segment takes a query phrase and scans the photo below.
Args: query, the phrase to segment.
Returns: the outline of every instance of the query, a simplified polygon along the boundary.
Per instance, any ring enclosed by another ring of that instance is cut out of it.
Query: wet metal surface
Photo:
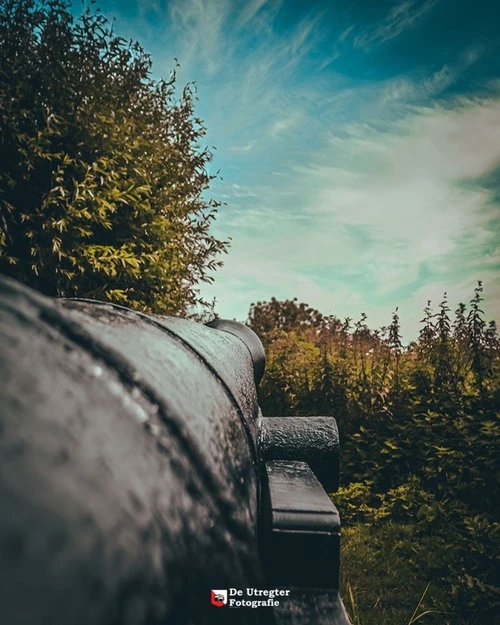
[[[315,416],[313,417],[279,417],[263,418],[262,423],[261,439],[265,460],[294,460],[307,462],[311,467],[318,478],[330,493],[338,488],[340,468],[339,437],[336,421],[333,417],[325,416]]]
[[[248,349],[239,338],[225,331],[218,331],[204,325],[177,318],[156,317],[155,320],[165,329],[172,332],[186,344],[194,349],[205,363],[209,363],[210,367],[231,392],[231,394],[239,408],[239,413],[242,423],[248,434],[248,444],[256,458],[256,442],[258,434],[257,426],[258,408],[256,389],[253,375],[248,374],[253,371],[253,363]]]
[[[264,365],[263,346],[250,330],[222,320],[215,329],[183,319],[146,315],[114,305],[84,300],[52,300],[0,275],[0,624],[13,625],[210,625],[220,624],[347,625],[337,591],[339,528],[338,513],[306,462],[327,488],[334,489],[338,479],[338,435],[335,422],[331,417],[263,419],[258,406],[255,381],[260,379]],[[289,600],[275,609],[220,609],[210,606],[210,588],[265,588],[267,584],[295,587]]]
[[[271,580],[283,585],[339,589],[340,537],[340,521],[338,512],[321,485],[307,464],[303,462],[279,461],[266,462],[268,474],[272,512],[272,533],[266,556],[267,560],[266,570]]]
[[[255,385],[258,385],[263,376],[265,368],[265,352],[262,344],[258,336],[248,327],[242,324],[232,320],[220,319],[218,318],[206,324],[208,327],[223,331],[238,337],[245,344],[251,355],[253,363]]]
[[[135,385],[150,388],[165,407],[166,420],[186,443],[186,450],[201,467],[201,471],[218,484],[219,496],[225,499],[233,514],[239,516],[244,512],[256,523],[257,482],[255,444],[240,408],[229,389],[222,384],[219,376],[207,367],[207,362],[213,365],[210,359],[203,359],[199,356],[210,349],[219,359],[225,355],[230,363],[242,355],[240,375],[243,382],[247,376],[247,386],[254,388],[245,408],[257,411],[257,399],[252,377],[248,372],[253,370],[247,350],[233,337],[218,333],[192,321],[165,317],[158,323],[150,318],[122,308],[104,304],[60,300],[59,304],[70,319],[91,336],[107,354],[114,354],[121,364],[129,368]],[[248,502],[244,510],[240,510],[240,498]],[[203,346],[208,337],[211,344],[210,348]]]
[[[272,511],[272,519],[273,531],[287,530],[329,532],[340,532],[340,520],[336,508],[307,464],[303,462],[277,461],[266,462],[268,472]]]
[[[112,311],[106,306],[51,301],[8,279],[0,282],[0,599],[0,622],[12,625],[100,625],[233,622],[231,613],[210,609],[207,588],[232,586],[259,586],[262,582],[256,544],[256,471],[247,433],[228,390],[189,348],[133,313]],[[251,610],[238,613],[240,623],[257,623],[262,616]]]

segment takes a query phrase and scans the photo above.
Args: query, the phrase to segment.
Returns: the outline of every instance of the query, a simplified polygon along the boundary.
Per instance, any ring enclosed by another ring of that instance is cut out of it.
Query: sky
[[[496,0],[242,0],[97,0],[105,16],[115,19],[115,33],[138,41],[152,55],[154,75],[168,77],[178,59],[178,86],[195,81],[198,97],[196,113],[206,124],[205,144],[216,148],[209,170],[222,176],[212,183],[210,196],[223,201],[212,234],[233,241],[223,267],[215,273],[215,283],[202,288],[204,298],[215,299],[219,316],[246,320],[251,302],[297,297],[325,314],[358,319],[363,311],[372,329],[388,324],[397,306],[405,341],[415,338],[428,299],[436,308],[446,291],[452,310],[471,299],[478,280],[484,281],[486,320],[500,318],[500,3]]]

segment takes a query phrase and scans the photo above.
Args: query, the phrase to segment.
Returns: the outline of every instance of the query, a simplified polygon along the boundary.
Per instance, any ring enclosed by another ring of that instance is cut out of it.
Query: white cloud
[[[192,64],[201,63],[207,73],[214,74],[224,62],[226,46],[224,44],[224,26],[231,10],[231,0],[172,0],[168,5],[168,11],[172,31],[178,43],[182,44],[181,50],[178,54],[182,66],[188,67]]]
[[[267,3],[268,5],[269,0],[248,0],[245,4],[240,16],[239,22],[242,26],[253,19],[263,8]]]
[[[367,50],[372,46],[384,43],[399,36],[406,30],[415,26],[436,4],[438,0],[425,0],[423,3],[418,0],[404,0],[389,10],[384,19],[379,23],[367,29],[361,34],[356,36],[353,43],[355,47]]]
[[[498,214],[498,206],[489,204],[490,196],[486,190],[472,186],[466,188],[460,185],[462,180],[480,177],[500,165],[500,101],[466,105],[457,110],[423,109],[409,119],[396,124],[391,133],[368,132],[364,140],[355,135],[336,142],[336,147],[347,161],[353,155],[359,158],[358,166],[364,173],[346,172],[338,167],[332,167],[327,184],[328,172],[321,172],[320,177],[314,168],[307,175],[318,181],[318,190],[313,196],[307,210],[316,216],[323,230],[330,224],[355,224],[369,229],[372,241],[372,251],[377,254],[376,266],[395,262],[404,266],[431,260],[436,261],[445,269],[448,256],[457,251],[466,234],[469,239],[469,249],[475,245],[479,248],[494,237],[487,224]],[[395,288],[403,285],[396,279],[391,285]],[[388,275],[402,276],[399,270]],[[384,290],[389,289],[390,280],[385,283]]]
[[[500,286],[490,259],[482,259],[480,251],[487,246],[498,246],[498,234],[493,230],[492,221],[500,212],[489,191],[469,182],[500,166],[500,98],[482,101],[457,101],[454,106],[415,109],[405,118],[378,130],[366,124],[348,126],[325,142],[323,149],[290,170],[281,183],[281,191],[264,186],[255,189],[259,209],[239,211],[225,218],[234,242],[225,267],[217,276],[216,292],[222,311],[249,304],[249,298],[296,297],[322,310],[342,316],[355,316],[364,309],[374,325],[389,323],[391,311],[399,304],[403,327],[409,338],[415,337],[426,299],[437,299],[446,289],[454,303],[471,297],[476,279],[483,279],[489,291],[487,312],[493,316],[499,312]],[[248,285],[248,291],[242,288],[236,298],[231,285],[237,279]],[[430,276],[422,278],[419,273],[425,264]]]
[[[248,152],[254,149],[257,144],[256,140],[252,140],[242,145],[238,145],[232,146],[229,149],[234,152]]]
[[[180,61],[179,84],[196,78],[205,121],[218,151],[215,159],[228,183],[217,187],[228,206],[220,209],[214,233],[221,238],[233,237],[232,247],[213,285],[202,289],[206,298],[218,297],[220,314],[244,319],[252,299],[297,297],[325,312],[344,317],[366,311],[373,326],[389,323],[391,311],[399,304],[404,331],[415,336],[426,300],[439,298],[446,289],[455,300],[470,299],[476,279],[484,279],[490,308],[500,303],[500,285],[495,279],[494,252],[486,259],[481,250],[499,248],[491,220],[500,213],[489,191],[471,182],[500,165],[500,97],[453,101],[447,106],[427,106],[427,102],[458,82],[489,51],[480,46],[470,46],[458,57],[430,73],[418,72],[384,81],[351,81],[333,71],[332,65],[346,39],[365,50],[397,37],[429,15],[437,0],[404,0],[388,11],[383,21],[363,31],[354,23],[333,39],[330,56],[314,57],[325,33],[321,12],[311,13],[287,32],[275,32],[275,21],[285,2],[260,0],[236,3],[231,0],[170,0],[168,44]],[[500,93],[499,83],[490,82],[490,93]]]
[[[384,106],[393,103],[402,102],[406,103],[413,102],[426,102],[431,98],[439,95],[452,86],[472,67],[477,63],[490,51],[485,46],[471,45],[465,49],[455,62],[442,65],[439,69],[428,74],[410,77],[406,76],[391,79],[385,85],[382,83],[380,98],[380,103]]]
[[[304,119],[304,115],[301,111],[295,110],[285,117],[279,118],[274,121],[269,128],[267,132],[271,137],[276,138],[284,133],[288,132],[299,124]]]

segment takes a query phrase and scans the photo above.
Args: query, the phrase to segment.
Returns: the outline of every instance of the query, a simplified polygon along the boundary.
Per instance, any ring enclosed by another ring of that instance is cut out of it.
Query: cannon
[[[348,620],[339,595],[340,525],[338,512],[326,493],[336,489],[339,472],[339,443],[336,423],[332,417],[263,418],[258,404],[257,386],[264,371],[264,351],[258,337],[245,325],[219,319],[207,325],[184,319],[149,315],[100,301],[48,298],[8,278],[0,277],[0,622],[4,625],[148,625],[273,624],[348,625]]]

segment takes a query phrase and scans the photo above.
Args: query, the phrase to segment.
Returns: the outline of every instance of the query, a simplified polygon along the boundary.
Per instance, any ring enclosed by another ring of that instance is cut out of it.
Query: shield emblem
[[[222,607],[227,604],[227,590],[220,590],[212,589],[211,592],[211,604],[217,607]]]

